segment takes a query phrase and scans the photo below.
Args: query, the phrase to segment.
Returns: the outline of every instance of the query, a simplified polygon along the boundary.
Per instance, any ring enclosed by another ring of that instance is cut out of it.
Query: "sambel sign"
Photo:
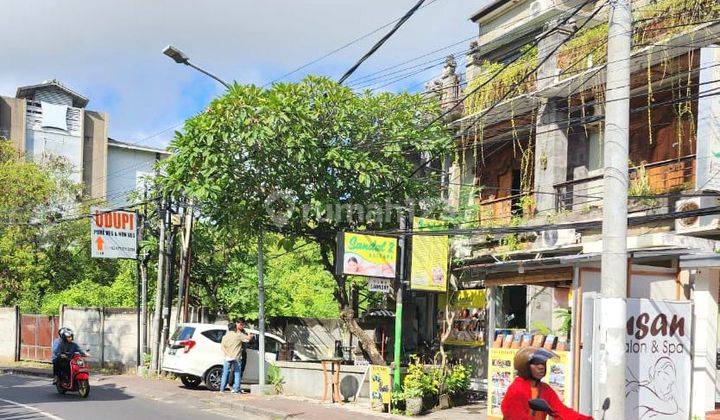
[[[126,259],[136,259],[137,255],[137,217],[134,212],[122,211],[112,211],[95,208],[91,208],[91,243],[92,257],[97,258]]]

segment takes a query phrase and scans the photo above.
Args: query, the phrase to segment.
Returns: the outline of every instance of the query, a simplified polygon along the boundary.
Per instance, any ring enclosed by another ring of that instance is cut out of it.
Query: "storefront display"
[[[486,295],[484,290],[463,290],[451,294],[450,303],[448,310],[454,315],[450,334],[445,343],[447,345],[474,347],[484,346],[486,333]],[[442,333],[445,329],[445,311],[447,294],[439,295],[438,304],[438,330]]]

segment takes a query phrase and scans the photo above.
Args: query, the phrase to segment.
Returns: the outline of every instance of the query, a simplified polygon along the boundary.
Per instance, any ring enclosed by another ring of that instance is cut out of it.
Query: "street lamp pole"
[[[266,382],[265,373],[265,311],[264,275],[263,240],[264,232],[260,230],[258,240],[258,265],[257,269],[258,273],[259,313],[258,312],[259,350],[258,365],[259,379],[260,387],[264,386]],[[189,57],[176,47],[170,45],[163,50],[163,54],[169,57],[179,64],[183,64],[193,68],[221,83],[226,89],[230,89],[230,84],[224,81],[217,76],[202,68],[195,65],[190,62]]]

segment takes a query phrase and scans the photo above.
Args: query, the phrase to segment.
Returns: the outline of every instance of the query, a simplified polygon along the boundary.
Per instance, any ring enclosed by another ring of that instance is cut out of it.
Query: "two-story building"
[[[154,174],[155,163],[169,154],[165,150],[115,140],[108,137],[109,116],[105,113],[86,109],[89,99],[55,80],[50,80],[39,84],[19,87],[14,97],[0,96],[0,137],[10,141],[16,149],[32,159],[41,160],[49,156],[62,158],[70,167],[70,178],[83,187],[84,196],[101,201],[113,206],[122,206],[129,203],[129,195],[144,184],[142,180]]]
[[[600,292],[600,262],[602,251],[603,146],[608,8],[606,2],[592,2],[583,7],[577,0],[493,0],[470,18],[480,29],[467,57],[465,74],[455,74],[453,61],[429,87],[445,107],[464,99],[461,110],[449,121],[456,134],[456,154],[443,168],[449,173],[445,186],[448,201],[468,216],[463,228],[476,228],[478,233],[454,240],[454,275],[458,289],[485,289],[488,297],[488,347],[502,331],[558,334],[565,318],[556,315],[569,312],[572,322],[564,348],[571,354],[570,389],[572,403],[586,413],[591,412],[593,298]],[[631,59],[629,180],[628,297],[693,302],[692,364],[692,414],[702,416],[715,408],[717,390],[716,351],[718,347],[718,314],[720,214],[680,219],[673,217],[674,212],[718,206],[720,174],[720,4],[715,0],[659,0],[633,2],[634,27]],[[523,232],[496,234],[482,228],[527,227]],[[479,375],[487,378],[487,366],[480,366]]]

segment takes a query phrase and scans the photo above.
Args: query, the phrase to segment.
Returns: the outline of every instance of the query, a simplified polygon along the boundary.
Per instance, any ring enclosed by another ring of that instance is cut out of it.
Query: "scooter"
[[[540,398],[539,398],[529,400],[529,405],[530,409],[534,412],[543,412],[554,418],[555,414],[546,401]],[[604,420],[606,411],[610,408],[610,401],[609,397],[604,399],[602,407],[603,413],[602,420]]]
[[[90,366],[84,359],[86,357],[79,353],[75,353],[70,360],[70,370],[69,375],[65,374],[61,375],[56,385],[58,393],[64,394],[68,391],[73,392],[78,392],[82,398],[87,398],[90,392],[89,379]],[[60,357],[67,357],[69,356],[63,355]]]

